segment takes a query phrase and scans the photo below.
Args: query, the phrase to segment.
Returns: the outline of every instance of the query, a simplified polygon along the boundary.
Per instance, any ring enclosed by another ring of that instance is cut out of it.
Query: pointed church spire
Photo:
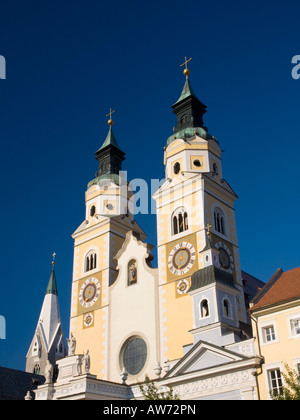
[[[97,153],[101,150],[108,146],[113,146],[120,150],[121,150],[118,144],[112,129],[112,126],[110,126],[109,131],[106,138],[104,142],[100,148],[96,153]]]
[[[110,111],[109,114],[105,115],[108,117],[109,115],[108,125],[110,126],[108,134],[104,142],[100,148],[96,153],[108,146],[113,146],[121,150],[117,142],[114,134],[112,128],[112,126],[114,123],[112,119],[112,114],[116,111],[114,110],[112,111],[110,107]]]
[[[113,122],[112,115],[116,110],[112,111],[110,107],[110,112],[105,116],[109,116],[108,124],[109,126],[109,131],[105,140],[101,147],[97,150],[96,154],[96,158],[99,163],[99,170],[97,176],[107,175],[118,174],[121,169],[121,164],[124,159],[125,154],[120,148],[118,144],[112,129]]]
[[[58,295],[57,288],[55,272],[54,268],[55,264],[55,259],[56,253],[54,253],[53,256],[52,266],[52,270],[48,284],[46,291],[46,294],[51,294]]]
[[[190,70],[188,69],[187,64],[191,59],[187,60],[185,56],[185,62],[181,66],[185,65],[185,68],[183,72],[186,77],[186,80],[181,94],[179,98],[176,103],[172,106],[173,110],[177,117],[177,124],[174,128],[174,134],[182,130],[187,128],[198,127],[203,127],[203,116],[206,111],[206,106],[198,99],[193,90],[189,78]]]
[[[56,253],[53,254],[52,269],[39,318],[33,339],[26,357],[26,372],[38,372],[43,375],[45,374],[45,369],[47,358],[54,367],[57,360],[66,356],[67,352],[66,345],[62,328],[58,297],[56,279],[54,267]]]

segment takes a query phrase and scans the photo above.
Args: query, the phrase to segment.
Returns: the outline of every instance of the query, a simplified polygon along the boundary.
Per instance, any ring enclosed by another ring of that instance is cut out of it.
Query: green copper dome
[[[167,146],[173,141],[177,139],[182,139],[186,140],[196,135],[206,140],[211,140],[209,139],[215,140],[218,144],[218,140],[208,133],[204,127],[188,127],[184,129],[183,129],[168,137],[167,142]]]

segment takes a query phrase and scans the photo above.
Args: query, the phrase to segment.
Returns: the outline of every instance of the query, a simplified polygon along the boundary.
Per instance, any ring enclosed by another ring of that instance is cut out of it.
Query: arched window
[[[223,312],[225,317],[230,318],[231,318],[231,307],[230,302],[226,299],[224,299],[223,304]]]
[[[203,318],[208,317],[209,315],[209,305],[207,299],[203,299],[201,302],[200,307],[200,317]]]
[[[95,251],[90,251],[86,257],[85,262],[85,272],[91,271],[97,267],[97,255]]]
[[[172,234],[175,235],[182,232],[186,231],[189,227],[188,218],[188,214],[184,207],[180,207],[173,212],[172,219]]]
[[[179,232],[183,232],[184,230],[183,215],[181,212],[178,215],[179,231]]]
[[[178,233],[178,221],[176,216],[174,216],[173,219],[173,233],[174,235]]]
[[[218,167],[216,163],[214,163],[213,166],[213,171],[215,175],[218,175],[219,174]]]
[[[183,125],[188,124],[190,120],[190,117],[188,115],[184,114],[180,119],[180,124]]]
[[[40,365],[38,364],[36,364],[33,369],[33,373],[36,374],[40,374]]]
[[[218,208],[216,208],[214,212],[214,226],[216,231],[224,235],[225,235],[225,230],[224,215],[222,211]]]
[[[188,230],[188,217],[187,212],[184,212],[184,230]]]

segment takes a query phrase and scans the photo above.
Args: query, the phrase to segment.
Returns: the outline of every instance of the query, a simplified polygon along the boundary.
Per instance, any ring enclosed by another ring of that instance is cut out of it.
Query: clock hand
[[[179,257],[180,263],[182,261],[183,257],[181,254]],[[179,271],[182,265],[183,264],[181,264],[179,265],[178,266]]]

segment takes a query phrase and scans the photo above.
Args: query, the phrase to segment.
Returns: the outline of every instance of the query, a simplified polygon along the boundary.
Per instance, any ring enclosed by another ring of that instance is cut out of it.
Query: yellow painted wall
[[[105,359],[103,356],[106,352],[106,343],[103,338],[107,333],[106,329],[107,311],[107,307],[95,311],[91,311],[94,317],[94,326],[87,328],[83,328],[83,320],[84,314],[76,317],[73,321],[73,333],[76,339],[76,354],[83,354],[88,348],[91,359],[91,367],[90,371],[99,378],[104,378],[105,376],[104,370],[105,364]]]
[[[108,219],[107,223],[100,227],[81,234],[75,239],[74,256],[74,264],[72,294],[71,311],[70,330],[74,334],[77,343],[76,352],[80,354],[89,349],[91,360],[91,372],[99,378],[107,379],[107,348],[108,344],[109,292],[109,281],[113,281],[117,277],[116,262],[113,258],[117,253],[121,247],[125,238],[124,234],[129,228],[125,226],[118,226],[120,234],[112,233],[111,219]],[[85,308],[80,304],[79,297],[80,289],[85,280],[94,277],[101,283],[100,296],[93,306],[89,308]],[[92,249],[98,250],[97,269],[85,273],[85,254]],[[87,328],[83,323],[84,317],[87,313],[92,313],[94,320],[93,324]],[[116,230],[116,226],[112,227]]]
[[[172,282],[163,286],[166,301],[163,308],[166,310],[166,321],[164,325],[165,330],[167,351],[165,355],[170,360],[175,360],[183,357],[183,346],[192,343],[192,336],[188,331],[193,328],[192,303],[192,299],[190,295],[186,294],[180,297],[178,295],[176,291],[176,282]]]
[[[263,371],[262,375],[258,375],[258,380],[261,398],[264,400],[269,399],[268,385],[268,377],[267,373],[268,367],[270,368],[278,366],[282,366],[283,371],[285,371],[284,364],[287,363],[290,368],[294,369],[294,359],[300,359],[300,337],[291,339],[288,326],[290,316],[295,315],[300,313],[300,305],[299,305],[280,311],[275,307],[272,312],[266,315],[262,315],[258,312],[253,314],[258,320],[258,329],[259,341],[258,341],[255,322],[252,319],[252,325],[255,338],[256,348],[256,352],[259,353],[259,344],[260,342],[261,353],[264,358]],[[274,343],[264,344],[261,329],[264,326],[271,325],[275,322],[276,339]]]

